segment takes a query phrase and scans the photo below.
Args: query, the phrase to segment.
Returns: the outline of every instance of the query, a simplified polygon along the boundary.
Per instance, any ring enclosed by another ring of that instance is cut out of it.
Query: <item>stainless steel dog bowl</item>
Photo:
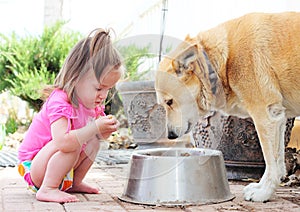
[[[124,201],[141,204],[152,205],[192,205],[216,203],[227,201],[235,198],[230,192],[223,157],[221,152],[217,150],[194,148],[156,148],[158,149],[140,150],[132,154],[129,166],[129,174],[127,182],[124,189],[123,195],[119,198]]]

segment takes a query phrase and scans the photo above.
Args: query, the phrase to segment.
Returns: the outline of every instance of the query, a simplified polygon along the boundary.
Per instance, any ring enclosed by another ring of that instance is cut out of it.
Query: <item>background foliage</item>
[[[155,57],[154,56],[154,55],[149,53],[150,45],[149,45],[145,47],[137,47],[136,45],[132,44],[131,45],[118,47],[118,49],[124,60],[123,61],[124,65],[126,69],[125,75],[125,79],[132,81],[142,80],[146,80],[148,72],[150,71],[152,67],[147,67],[147,69],[140,71],[139,72],[139,68],[147,59]]]
[[[33,36],[19,37],[14,33],[9,36],[6,36],[0,33],[0,40],[1,44],[0,49],[0,91],[9,90],[12,94],[17,96],[29,103],[29,106],[38,111],[40,109],[42,102],[41,97],[42,95],[40,91],[46,85],[52,84],[55,77],[59,71],[69,51],[79,40],[82,36],[80,33],[72,31],[67,31],[63,30],[64,22],[58,22],[54,25],[49,27],[45,27],[43,33],[39,36]]]

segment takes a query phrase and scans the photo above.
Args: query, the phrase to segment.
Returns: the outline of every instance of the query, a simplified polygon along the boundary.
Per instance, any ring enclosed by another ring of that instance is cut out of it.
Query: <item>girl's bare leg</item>
[[[55,145],[50,141],[36,156],[32,161],[31,172],[31,176],[32,180],[37,187],[40,187],[36,195],[37,200],[43,201],[58,202],[73,202],[78,201],[78,198],[75,196],[59,190],[58,188],[61,182],[64,177],[71,169],[74,165],[78,158],[79,151],[64,153],[57,150]]]
[[[68,192],[73,192],[92,193],[99,193],[99,189],[91,186],[83,182],[83,180],[94,161],[99,149],[99,140],[95,139],[88,142],[84,152],[81,152],[77,163],[74,168],[74,175],[73,184],[72,188],[67,191]]]

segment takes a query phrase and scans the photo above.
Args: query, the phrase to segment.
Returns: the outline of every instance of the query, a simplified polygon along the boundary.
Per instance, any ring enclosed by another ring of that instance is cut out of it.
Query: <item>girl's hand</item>
[[[102,116],[95,120],[95,122],[99,132],[98,135],[100,138],[101,139],[107,139],[111,134],[117,130],[120,124],[118,120],[113,116],[111,115],[107,115],[109,116]]]

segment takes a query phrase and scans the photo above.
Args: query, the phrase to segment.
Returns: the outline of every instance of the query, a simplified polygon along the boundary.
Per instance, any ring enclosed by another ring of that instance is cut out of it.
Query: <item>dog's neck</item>
[[[226,97],[223,85],[222,86],[222,82],[219,77],[217,72],[213,66],[205,50],[202,51],[207,65],[208,73],[208,77],[211,87],[211,92],[213,96],[213,100],[211,103],[211,107],[213,110],[218,109],[218,110],[221,109],[221,110],[225,107],[226,103]]]
[[[213,95],[216,95],[217,89],[218,85],[219,87],[218,82],[219,80],[216,72],[212,66],[210,61],[204,49],[202,52],[204,56],[208,69],[208,78],[210,82],[211,86],[211,91]]]

